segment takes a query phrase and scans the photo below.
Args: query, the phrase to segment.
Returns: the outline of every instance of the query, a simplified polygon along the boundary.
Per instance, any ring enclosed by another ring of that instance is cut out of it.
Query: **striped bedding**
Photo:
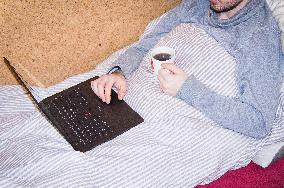
[[[144,122],[122,135],[85,153],[76,152],[72,148],[36,109],[21,87],[15,86],[0,86],[0,187],[193,187],[199,184],[209,183],[229,170],[239,168],[248,164],[256,153],[265,144],[279,140],[284,131],[281,105],[279,106],[277,119],[271,137],[258,141],[220,127],[194,108],[189,106],[182,101],[164,94],[160,90],[158,82],[151,73],[149,62],[150,57],[148,52],[138,70],[128,78],[128,90],[125,101],[144,118]],[[177,53],[176,63],[189,74],[193,73],[196,77],[213,90],[222,95],[233,97],[238,94],[235,81],[235,61],[228,53],[203,31],[193,24],[182,24],[160,40],[156,46],[166,45],[175,48]],[[72,77],[56,85],[46,89],[33,87],[33,92],[39,100],[96,75],[103,75],[112,67],[112,63],[118,56],[123,54],[124,49],[115,53],[108,59],[92,71]],[[155,22],[151,23],[146,32],[154,26]]]

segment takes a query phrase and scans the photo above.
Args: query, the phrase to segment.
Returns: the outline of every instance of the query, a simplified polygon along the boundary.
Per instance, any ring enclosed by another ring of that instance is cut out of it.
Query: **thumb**
[[[123,99],[126,93],[126,89],[127,90],[125,81],[119,81],[115,83],[115,86],[118,90],[118,99],[121,100]]]
[[[169,70],[170,71],[174,74],[177,74],[183,71],[173,63],[164,63],[160,65],[165,69]]]

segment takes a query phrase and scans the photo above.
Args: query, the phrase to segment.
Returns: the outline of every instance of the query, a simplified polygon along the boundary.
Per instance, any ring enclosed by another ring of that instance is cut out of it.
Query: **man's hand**
[[[125,77],[120,73],[115,72],[113,73],[104,75],[97,79],[91,82],[91,85],[92,89],[98,97],[102,99],[102,101],[107,103],[108,104],[110,103],[111,99],[111,90],[113,86],[117,88],[118,90],[118,99],[121,100],[122,100],[125,95],[127,87]]]
[[[175,97],[178,91],[181,87],[185,81],[188,77],[185,72],[172,63],[164,63],[161,65],[162,67],[159,71],[158,77],[162,91],[167,94]]]

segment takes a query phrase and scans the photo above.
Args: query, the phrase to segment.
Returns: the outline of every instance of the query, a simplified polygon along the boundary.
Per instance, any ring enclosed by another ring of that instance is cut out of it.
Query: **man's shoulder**
[[[249,19],[247,23],[243,23],[247,26],[246,27],[247,34],[251,33],[253,35],[247,37],[252,37],[257,39],[257,41],[261,41],[274,42],[278,42],[280,39],[280,35],[281,31],[275,18],[266,2],[265,4],[264,2],[264,6],[259,7],[259,8],[253,16]]]
[[[254,23],[254,25],[259,27],[261,31],[262,30],[270,30],[270,32],[276,32],[276,33],[280,32],[280,27],[279,29],[278,23],[275,18],[270,8],[266,2],[264,2],[264,7],[263,5],[252,19]]]

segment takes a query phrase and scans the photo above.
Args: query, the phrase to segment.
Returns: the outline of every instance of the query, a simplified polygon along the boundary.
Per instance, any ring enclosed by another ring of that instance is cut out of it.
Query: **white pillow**
[[[276,143],[263,147],[263,149],[257,153],[257,155],[253,158],[253,162],[263,167],[263,168],[267,167],[274,162],[283,157],[284,157],[284,142],[278,142],[280,143]]]
[[[278,22],[280,28],[282,32],[281,36],[282,46],[282,50],[284,53],[284,1],[282,0],[266,0],[268,4],[271,9],[274,16]]]

